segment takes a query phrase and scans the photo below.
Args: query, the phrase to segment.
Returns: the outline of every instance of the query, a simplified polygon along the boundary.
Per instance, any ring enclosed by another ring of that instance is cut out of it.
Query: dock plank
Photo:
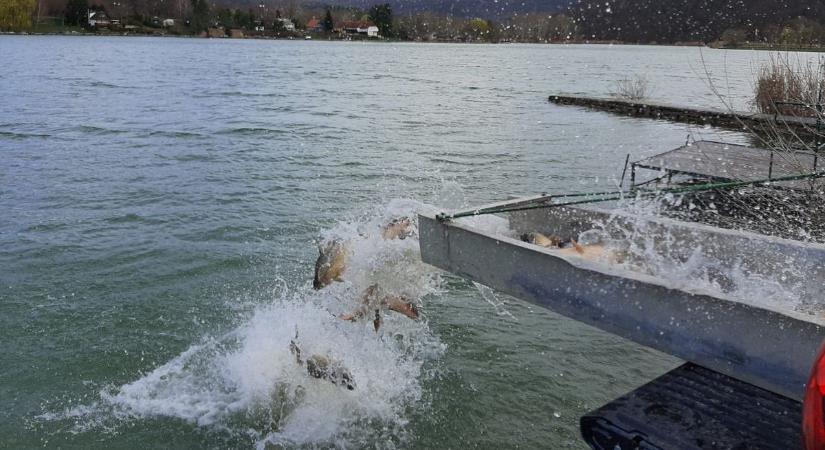
[[[699,108],[681,105],[674,105],[648,101],[562,95],[551,95],[548,100],[554,104],[584,107],[616,114],[694,124],[708,125],[742,131],[750,131],[759,133],[767,131],[770,136],[777,131],[790,131],[799,137],[811,138],[815,135],[823,133],[817,131],[817,121],[813,118],[777,115],[743,111],[734,111],[725,109]]]

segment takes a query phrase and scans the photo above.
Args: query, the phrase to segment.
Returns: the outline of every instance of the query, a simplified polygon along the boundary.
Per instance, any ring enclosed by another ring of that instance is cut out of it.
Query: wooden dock
[[[633,162],[631,168],[631,185],[637,185],[636,177],[638,168],[658,171],[669,177],[675,173],[713,181],[751,181],[815,173],[820,165],[816,154],[802,151],[776,151],[753,147],[709,141],[698,141],[667,152]],[[783,187],[802,189],[810,187],[810,180],[781,181]]]
[[[604,98],[556,95],[551,95],[548,100],[555,104],[577,106],[629,116],[658,119],[678,122],[713,126],[740,131],[753,131],[757,132],[776,131],[788,131],[809,137],[815,133],[816,125],[816,119],[808,118],[716,109],[703,109],[652,102],[628,100],[613,98]]]

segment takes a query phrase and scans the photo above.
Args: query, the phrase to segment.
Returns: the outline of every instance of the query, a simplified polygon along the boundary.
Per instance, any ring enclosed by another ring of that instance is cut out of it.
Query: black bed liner
[[[591,447],[598,450],[631,449],[653,450],[682,449],[768,449],[787,450],[801,448],[801,403],[691,363],[686,363],[639,388],[583,416],[580,422],[582,436]]]

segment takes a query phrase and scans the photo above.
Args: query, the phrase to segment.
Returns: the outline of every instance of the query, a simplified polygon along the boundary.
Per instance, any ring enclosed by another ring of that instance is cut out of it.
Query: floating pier
[[[610,98],[558,95],[551,95],[548,100],[554,104],[577,106],[628,116],[650,118],[679,122],[703,125],[708,125],[735,130],[753,130],[758,131],[767,130],[790,131],[808,136],[814,135],[817,124],[815,119],[809,118],[717,109],[704,109],[644,101]]]
[[[803,151],[777,151],[747,146],[708,141],[698,141],[679,148],[631,163],[631,186],[636,186],[637,169],[642,168],[664,173],[668,179],[675,173],[713,181],[746,181],[790,177],[797,175],[815,174],[820,166],[817,153]],[[811,188],[811,180],[802,179],[778,182],[783,187],[799,189]]]

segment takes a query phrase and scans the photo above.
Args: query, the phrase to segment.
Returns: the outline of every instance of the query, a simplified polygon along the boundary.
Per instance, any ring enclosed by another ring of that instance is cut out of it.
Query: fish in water
[[[375,315],[373,322],[376,333],[382,324],[381,314],[380,310],[385,308],[403,315],[416,321],[419,317],[419,310],[413,303],[403,296],[380,294],[378,285],[371,285],[364,293],[361,298],[361,306],[354,312],[340,316],[342,320],[354,321],[366,316],[370,310],[374,310]]]
[[[345,387],[349,390],[354,390],[356,386],[354,379],[350,372],[339,362],[328,357],[316,354],[311,356],[304,361],[302,358],[300,349],[294,340],[290,340],[290,350],[292,354],[296,356],[296,360],[299,365],[305,366],[309,375],[317,379],[325,380],[337,385]],[[296,341],[298,335],[296,330]]]
[[[411,229],[412,221],[407,217],[393,219],[393,220],[382,228],[382,238],[386,240],[398,239],[402,240],[410,236],[414,233]]]
[[[319,247],[319,255],[315,264],[315,273],[313,283],[314,289],[320,289],[330,284],[334,281],[341,281],[346,268],[347,250],[346,246],[341,242],[336,240]]]
[[[382,324],[381,309],[387,309],[400,313],[414,320],[419,319],[419,312],[416,306],[405,297],[380,293],[378,285],[372,285],[364,291],[361,297],[361,304],[357,310],[352,313],[341,315],[340,318],[344,320],[353,321],[368,315],[371,310],[375,313],[373,322],[376,333]],[[319,246],[319,256],[316,262],[313,284],[314,289],[321,289],[335,281],[342,281],[343,276],[346,269],[347,251],[346,245],[339,241],[333,241],[324,246]],[[393,220],[382,228],[382,238],[386,240],[402,239],[414,235],[411,229],[412,221],[407,217],[402,217]]]
[[[315,264],[315,271],[313,283],[313,287],[317,290],[329,285],[334,281],[342,281],[346,266],[348,254],[348,250],[346,244],[338,240],[333,240],[325,245],[319,246],[319,255]],[[382,239],[387,240],[399,239],[402,240],[412,235],[413,231],[411,230],[412,222],[408,217],[394,219],[386,225],[382,227]]]

